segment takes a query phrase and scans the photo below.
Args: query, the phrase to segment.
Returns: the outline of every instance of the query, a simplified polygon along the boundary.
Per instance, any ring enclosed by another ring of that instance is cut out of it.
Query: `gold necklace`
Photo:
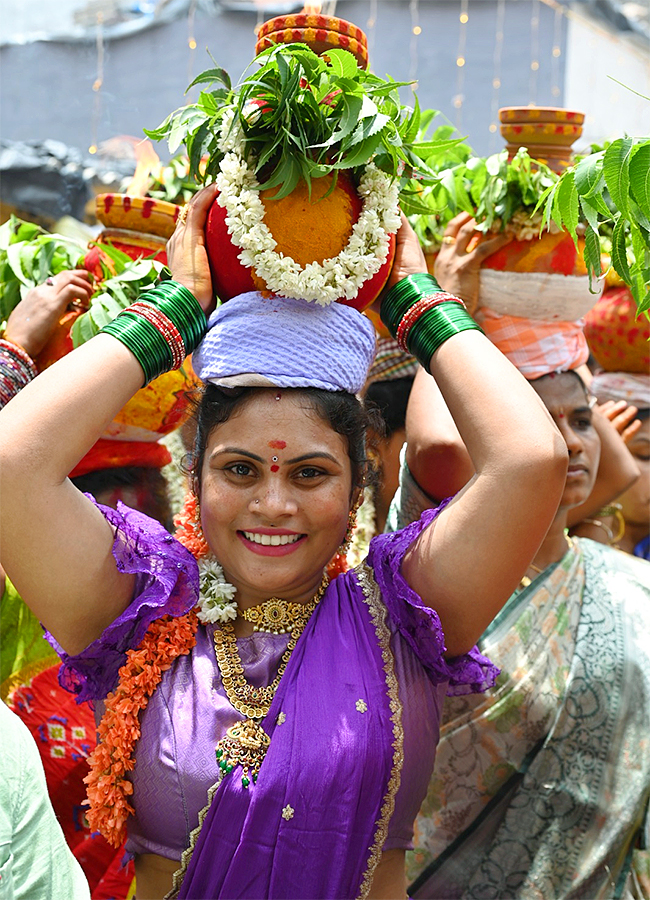
[[[307,604],[286,603],[286,607],[302,607],[300,615],[294,610],[281,616],[281,621],[290,625],[290,638],[274,679],[268,686],[257,688],[247,682],[237,646],[234,626],[229,623],[216,628],[214,632],[215,655],[226,695],[232,706],[247,718],[230,727],[215,748],[218,765],[225,775],[238,765],[242,765],[242,785],[248,789],[251,779],[255,782],[270,742],[269,737],[259,723],[268,713],[280,681],[299,637],[330,582],[325,573],[317,592]],[[272,610],[282,607],[285,602],[275,597],[254,609],[259,611],[269,603]]]
[[[309,603],[305,604],[286,601],[280,598],[273,597],[259,605],[245,609],[238,609],[238,615],[253,625],[253,631],[258,632],[266,632],[276,634],[291,633],[297,628],[303,629],[323,594],[329,581],[325,575],[317,592]]]

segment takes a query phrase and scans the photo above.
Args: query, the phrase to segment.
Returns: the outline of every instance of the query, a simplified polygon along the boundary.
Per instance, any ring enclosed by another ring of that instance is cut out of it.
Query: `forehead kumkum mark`
[[[272,472],[276,472],[279,471],[279,467],[277,464],[273,464],[270,468]]]
[[[286,442],[281,440],[273,440],[268,442],[268,446],[273,449],[286,449]]]

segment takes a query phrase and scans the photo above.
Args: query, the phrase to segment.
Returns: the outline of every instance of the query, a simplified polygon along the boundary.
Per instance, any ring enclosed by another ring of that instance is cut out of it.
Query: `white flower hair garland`
[[[243,154],[243,144],[239,128],[233,124],[234,110],[223,116],[219,147],[225,153],[216,182],[219,189],[218,204],[228,212],[225,221],[233,244],[242,249],[239,258],[243,265],[254,269],[272,292],[284,297],[307,300],[325,306],[340,298],[353,299],[363,284],[378,272],[387,259],[390,235],[396,233],[400,225],[398,184],[372,163],[367,164],[359,185],[358,192],[363,201],[362,210],[346,246],[338,256],[327,259],[321,264],[313,262],[303,268],[291,258],[276,252],[276,242],[264,221],[264,206],[259,193],[259,185]]]
[[[237,618],[237,605],[235,599],[236,588],[225,580],[223,569],[215,558],[210,555],[199,560],[200,597],[198,605],[199,609],[197,615],[199,620],[204,624],[217,623],[226,623]]]

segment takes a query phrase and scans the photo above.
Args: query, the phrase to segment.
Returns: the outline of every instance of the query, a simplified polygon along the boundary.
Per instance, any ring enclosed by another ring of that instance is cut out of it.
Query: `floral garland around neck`
[[[239,259],[244,266],[255,269],[257,275],[264,280],[269,290],[284,297],[307,300],[322,305],[327,305],[341,298],[354,299],[363,284],[378,272],[387,259],[391,234],[395,234],[400,226],[398,183],[371,163],[367,163],[357,191],[363,199],[362,210],[346,246],[337,256],[326,260],[321,264],[314,261],[303,268],[291,258],[276,252],[276,241],[264,221],[264,206],[259,191],[259,184],[245,157],[241,132],[233,123],[234,111],[230,110],[223,117],[219,147],[225,152],[216,181],[219,190],[218,203],[227,211],[226,224],[233,244],[241,249]]]

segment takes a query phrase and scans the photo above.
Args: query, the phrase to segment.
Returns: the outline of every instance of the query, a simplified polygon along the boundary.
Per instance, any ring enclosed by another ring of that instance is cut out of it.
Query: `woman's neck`
[[[549,566],[562,559],[567,551],[567,541],[566,534],[568,510],[560,509],[552,523],[532,563],[533,569],[543,571]]]
[[[647,523],[641,524],[633,524],[626,520],[624,533],[621,539],[613,546],[632,555],[636,545],[648,535],[648,527]]]

